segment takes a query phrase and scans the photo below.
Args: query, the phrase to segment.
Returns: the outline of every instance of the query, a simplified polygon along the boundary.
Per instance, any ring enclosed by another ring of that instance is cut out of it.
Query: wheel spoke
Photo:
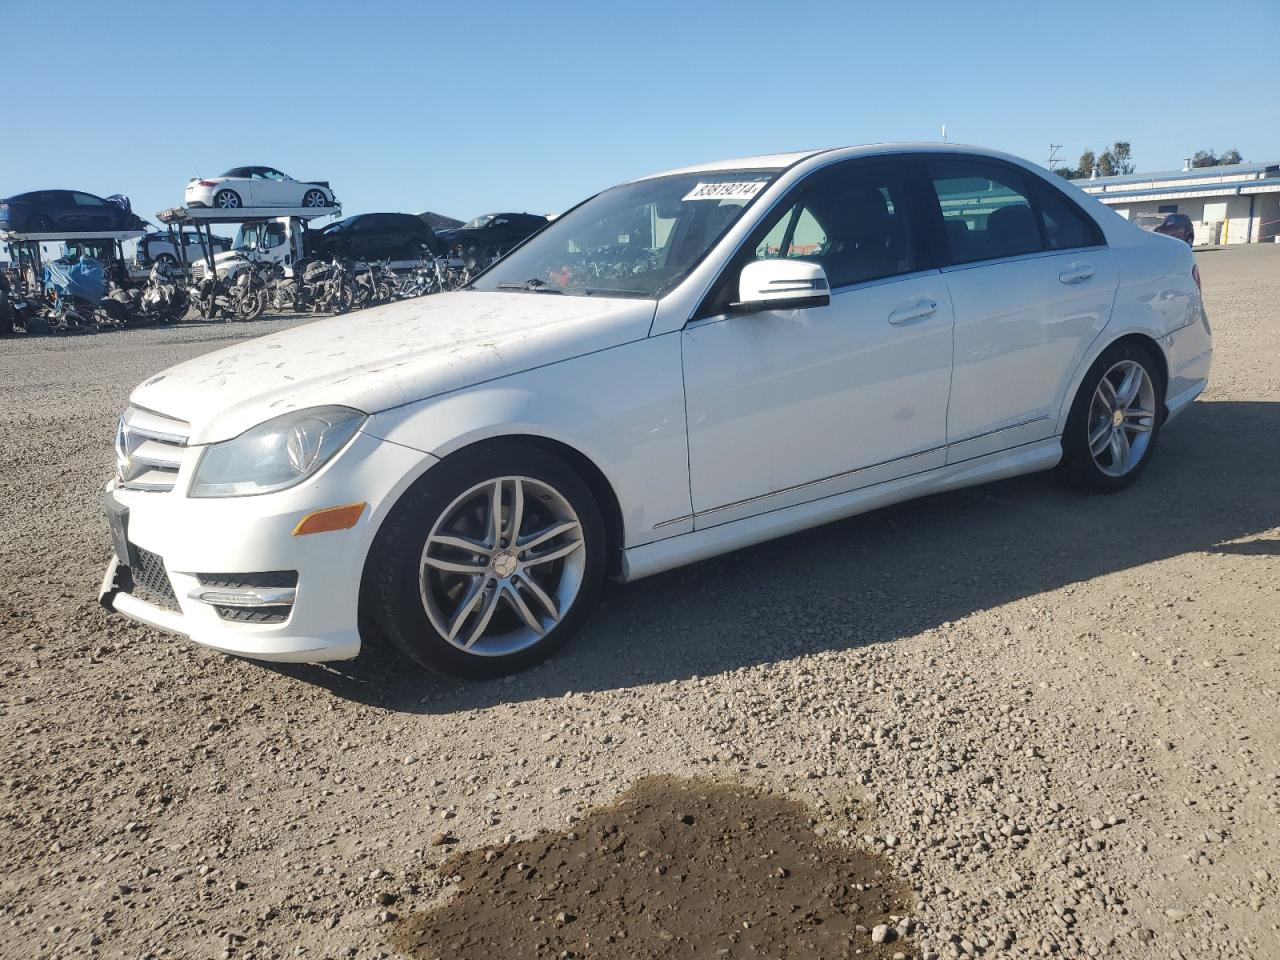
[[[523,520],[524,506],[524,485],[522,480],[516,479],[513,484],[511,508],[507,520],[508,535],[507,542],[514,545],[517,541]]]
[[[448,547],[468,553],[475,556],[488,557],[492,552],[487,544],[456,535],[446,534],[435,534],[429,539],[432,544]]]
[[[445,559],[428,555],[424,559],[424,564],[445,572],[476,576],[485,574],[488,563],[464,562]]]
[[[1137,396],[1143,380],[1143,370],[1139,365],[1133,364],[1126,372],[1116,392],[1116,407],[1127,408],[1133,403]]]
[[[497,607],[503,590],[496,587],[485,601],[477,620],[470,633],[464,645],[464,649],[470,649],[483,635]]]
[[[552,620],[558,622],[561,617],[556,603],[531,576],[526,573],[519,573],[516,578],[516,583],[528,590],[550,616]]]
[[[522,561],[526,567],[550,562],[570,555],[582,546],[582,540],[575,540],[534,557],[525,557]]]
[[[1111,435],[1109,443],[1113,467],[1121,470],[1125,469],[1129,448],[1128,440],[1123,430],[1114,430]]]
[[[540,620],[534,614],[518,591],[515,585],[509,582],[503,584],[499,591],[506,594],[508,602],[528,627],[540,636],[545,632]]]
[[[560,523],[554,524],[518,543],[518,552],[523,553],[557,537],[578,531],[579,525],[577,521],[565,521]]]
[[[1125,427],[1132,432],[1147,432],[1153,429],[1154,421],[1154,415],[1151,411],[1147,411],[1139,408],[1131,408],[1125,411]]]
[[[1116,404],[1116,389],[1110,381],[1108,376],[1104,375],[1099,384],[1097,392],[1097,396],[1102,402],[1105,410],[1109,411],[1114,411]]]
[[[1089,446],[1091,453],[1095,456],[1100,455],[1106,448],[1110,440],[1110,434],[1112,426],[1109,420],[1103,420],[1089,437]]]
[[[495,550],[501,546],[501,538],[503,526],[502,521],[502,480],[496,480],[490,490],[489,501],[490,515],[488,519],[489,536],[492,545]]]
[[[450,623],[446,639],[453,643],[465,621],[470,616],[483,594],[487,581],[485,577],[478,577],[473,580],[470,588],[455,613]]]

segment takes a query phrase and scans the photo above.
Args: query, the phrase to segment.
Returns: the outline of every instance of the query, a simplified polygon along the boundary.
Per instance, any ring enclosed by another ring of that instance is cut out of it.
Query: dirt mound
[[[904,949],[894,924],[908,910],[909,896],[884,862],[868,854],[824,841],[814,834],[806,808],[796,802],[745,787],[659,777],[640,781],[613,806],[595,809],[565,833],[546,833],[502,847],[471,850],[454,856],[440,867],[445,876],[458,876],[456,896],[428,913],[407,919],[397,938],[398,949],[420,958],[646,957],[655,956],[832,958],[850,956],[889,956]]]

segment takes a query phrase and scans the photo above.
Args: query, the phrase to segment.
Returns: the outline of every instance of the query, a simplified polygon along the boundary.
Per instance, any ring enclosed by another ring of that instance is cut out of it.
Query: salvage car
[[[491,213],[476,217],[456,229],[439,231],[440,238],[452,249],[457,249],[470,259],[482,264],[495,257],[512,249],[531,235],[546,226],[548,219],[544,216],[525,213]]]
[[[156,262],[172,268],[179,262],[178,252],[168,231],[153,231],[138,240],[136,259],[139,267],[149,267]],[[180,241],[184,248],[184,258],[186,263],[193,263],[205,256],[205,249],[200,236],[195,230],[182,230]],[[229,238],[210,233],[208,240],[211,246],[210,253],[215,255],[230,250],[232,242]]]
[[[299,208],[304,207],[321,208],[335,205],[336,199],[327,181],[298,181],[274,168],[262,166],[246,166],[233,168],[214,178],[192,178],[186,187],[184,203],[188,207],[205,207],[225,209],[276,207]]]
[[[421,258],[423,246],[437,254],[445,253],[444,247],[428,224],[415,215],[398,213],[369,213],[346,218],[309,233],[307,240],[307,255],[313,257],[337,256],[357,260],[389,259],[395,261],[415,260]]]
[[[106,485],[105,506],[115,548],[100,593],[108,608],[220,651],[273,661],[317,661],[356,657],[366,623],[424,666],[464,676],[488,676],[527,666],[556,650],[583,623],[607,576],[626,582],[899,501],[1055,467],[1082,490],[1112,494],[1129,486],[1150,463],[1163,428],[1206,388],[1213,348],[1193,255],[1184,243],[1142,231],[1072,185],[1014,156],[949,145],[879,145],[750,158],[676,170],[616,186],[569,210],[462,290],[306,325],[189,360],[141,383],[118,423],[116,476]]]
[[[1138,214],[1133,221],[1142,229],[1174,237],[1184,242],[1190,246],[1194,245],[1194,225],[1188,215],[1175,213]]]
[[[107,199],[81,191],[63,190],[40,190],[17,195],[0,201],[0,231],[23,233],[88,232],[99,230],[111,232],[145,229],[146,223],[131,212],[127,199],[119,196]]]

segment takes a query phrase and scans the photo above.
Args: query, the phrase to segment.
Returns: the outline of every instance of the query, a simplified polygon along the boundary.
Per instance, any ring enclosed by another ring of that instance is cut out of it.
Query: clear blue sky
[[[377,2],[59,2],[0,0],[7,77],[6,124],[0,136],[0,197],[44,186],[127,193],[143,216],[180,202],[186,179],[249,163],[272,164],[301,179],[329,178],[348,212],[436,210],[463,218],[496,208],[554,212],[622,179],[692,162],[767,152],[888,140],[938,140],[944,122],[951,140],[1000,148],[1044,163],[1052,141],[1073,164],[1083,149],[1128,139],[1139,170],[1168,169],[1199,148],[1239,148],[1247,160],[1280,160],[1280,70],[1274,56],[1280,33],[1280,0],[1047,4],[1022,2],[816,2],[706,4],[644,0],[629,3]]]

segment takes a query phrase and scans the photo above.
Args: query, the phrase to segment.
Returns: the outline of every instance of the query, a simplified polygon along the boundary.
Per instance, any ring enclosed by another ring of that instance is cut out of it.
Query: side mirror
[[[729,305],[733,312],[756,312],[766,310],[797,309],[830,305],[830,294],[828,281],[822,265],[808,261],[785,259],[767,259],[749,262],[740,273],[738,301]]]

